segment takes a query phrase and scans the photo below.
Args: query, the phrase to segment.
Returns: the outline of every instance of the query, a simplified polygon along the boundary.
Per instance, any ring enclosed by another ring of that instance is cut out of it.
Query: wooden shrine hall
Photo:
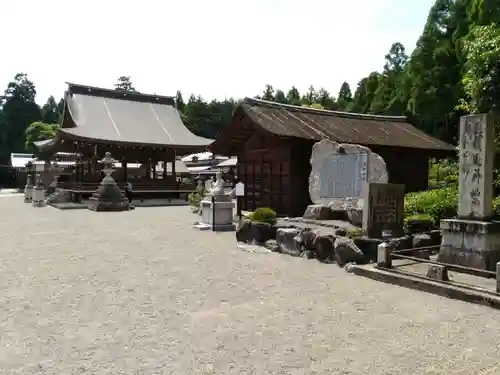
[[[313,143],[327,138],[340,143],[360,144],[379,154],[386,162],[390,182],[405,184],[407,191],[425,190],[428,186],[429,157],[448,157],[456,153],[455,147],[430,136],[410,124],[405,117],[367,115],[332,111],[295,106],[261,100],[246,98],[237,108],[229,125],[209,147],[213,153],[238,157],[237,175],[246,186],[242,209],[251,211],[258,207],[270,207],[282,216],[302,216],[307,205],[312,203],[309,196],[309,177],[311,170],[310,160]]]
[[[194,186],[181,186],[176,175],[176,157],[191,153],[204,151],[211,140],[197,136],[190,132],[183,123],[175,105],[175,99],[171,97],[113,90],[73,84],[69,84],[64,97],[65,105],[61,127],[54,138],[37,144],[39,152],[47,159],[59,152],[73,153],[77,161],[73,174],[68,181],[61,182],[65,189],[93,193],[102,179],[100,161],[108,151],[122,165],[116,172],[112,175],[121,187],[128,179],[132,182],[135,192],[177,192],[181,190],[193,190]],[[129,176],[127,163],[141,163],[145,169],[144,176]],[[163,173],[157,177],[156,168],[158,164],[163,165]]]

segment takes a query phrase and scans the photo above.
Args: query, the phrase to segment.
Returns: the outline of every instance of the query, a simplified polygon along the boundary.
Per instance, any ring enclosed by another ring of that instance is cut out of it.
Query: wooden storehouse
[[[294,216],[301,216],[308,204],[311,204],[308,189],[308,180],[311,169],[310,162],[312,147],[314,143],[323,139],[328,139],[341,143],[350,143],[363,145],[382,156],[387,165],[390,182],[405,184],[408,191],[424,190],[428,187],[429,157],[445,157],[455,153],[455,147],[432,137],[410,124],[405,117],[367,115],[315,109],[246,98],[237,108],[230,123],[220,136],[208,147],[212,152],[223,155],[238,157],[238,176],[246,185],[246,195],[243,201],[243,210],[253,210],[258,207],[271,207],[281,215]]]

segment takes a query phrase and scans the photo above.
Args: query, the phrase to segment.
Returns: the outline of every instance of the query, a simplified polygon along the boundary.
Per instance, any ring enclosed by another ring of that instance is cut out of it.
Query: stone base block
[[[46,205],[45,201],[32,201],[32,206],[35,207],[45,207]]]
[[[89,201],[88,209],[92,211],[99,212],[116,212],[127,211],[130,209],[128,199],[124,198],[125,199],[113,200],[114,201],[108,200],[102,200],[97,198],[91,197]]]
[[[233,215],[235,206],[234,202],[222,199],[216,199],[214,203],[210,200],[203,200],[200,205],[201,205],[202,218],[201,223],[210,227],[217,231],[224,231],[235,230],[235,226],[233,220]]]
[[[430,265],[426,275],[429,278],[434,279],[440,281],[449,281],[448,270],[446,266],[438,265]]]
[[[441,247],[437,260],[440,262],[493,271],[496,271],[496,263],[500,261],[500,222],[487,222],[457,219],[441,220],[441,228],[443,232]]]

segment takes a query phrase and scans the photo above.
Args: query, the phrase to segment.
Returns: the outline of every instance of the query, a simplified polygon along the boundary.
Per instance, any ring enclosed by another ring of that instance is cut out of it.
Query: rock
[[[365,260],[371,260],[375,262],[377,259],[378,250],[378,246],[384,241],[376,238],[368,237],[359,237],[352,239],[355,244],[362,252],[364,256]]]
[[[267,240],[264,245],[266,248],[274,252],[279,252],[280,249],[278,245],[276,240],[272,239],[271,240]]]
[[[442,239],[442,231],[440,230],[433,230],[429,232],[429,234],[431,239],[432,245],[441,245]]]
[[[334,231],[335,236],[347,236],[347,230],[344,228],[339,228]]]
[[[335,238],[331,235],[319,235],[316,239],[316,256],[319,260],[334,259],[334,244]]]
[[[300,235],[303,230],[296,228],[278,228],[276,234],[276,240],[280,250],[282,253],[287,254],[294,256],[299,256],[302,249],[302,240]]]
[[[314,258],[314,255],[312,251],[310,250],[305,250],[301,252],[300,257],[306,259],[310,259]]]
[[[409,249],[413,247],[413,236],[411,235],[401,237],[392,239],[389,242],[390,245],[393,246],[394,250],[398,250]]]
[[[350,262],[344,265],[344,270],[349,273],[352,273],[353,272],[353,268],[357,265],[356,264],[355,262]]]
[[[415,216],[417,217],[411,218],[411,217],[406,220],[405,227],[404,229],[407,234],[414,234],[419,233],[428,232],[434,228],[434,224],[432,220],[430,218]]]
[[[421,233],[419,234],[415,234],[413,237],[413,248],[417,248],[430,246],[434,245],[431,236],[428,234]]]
[[[307,219],[324,220],[329,220],[331,215],[330,214],[330,210],[328,206],[322,205],[309,205],[306,209],[303,215],[303,218]]]
[[[350,262],[361,263],[364,259],[364,254],[354,242],[353,240],[344,237],[340,237],[335,240],[334,247],[335,260],[339,266],[343,266]]]
[[[236,232],[236,238],[238,242],[246,242],[244,243],[250,242],[251,226],[251,222],[248,220],[244,220],[239,226]]]
[[[309,250],[315,250],[316,248],[316,239],[318,234],[318,230],[311,230],[308,228],[309,229],[305,229],[302,233],[302,241],[305,248]]]
[[[256,222],[251,222],[251,227],[250,234],[251,238],[250,241],[257,244],[264,244],[268,240],[276,238],[276,234],[277,228],[272,225],[268,223]]]
[[[358,209],[350,208],[348,210],[347,208],[347,213],[348,219],[350,223],[356,226],[360,226],[362,225],[363,217],[363,211]]]
[[[276,238],[276,228],[272,225],[267,223],[253,222],[249,220],[244,220],[237,229],[236,234],[236,239],[240,242],[262,244],[268,240]]]

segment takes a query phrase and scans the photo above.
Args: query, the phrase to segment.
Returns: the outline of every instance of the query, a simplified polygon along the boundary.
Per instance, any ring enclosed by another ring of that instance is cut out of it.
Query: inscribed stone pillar
[[[465,219],[469,219],[486,220],[492,216],[493,182],[493,172],[495,153],[494,144],[495,138],[494,121],[492,116],[485,114],[466,116],[461,118],[460,122],[459,189],[459,204],[458,217]]]
[[[462,117],[460,122],[459,157],[459,200],[458,219],[447,219],[441,220],[442,240],[438,261],[445,263],[451,263],[469,267],[494,271],[500,259],[500,222],[493,222],[489,220],[492,214],[493,178],[494,144],[495,139],[494,126],[494,119],[491,115],[482,114]]]

